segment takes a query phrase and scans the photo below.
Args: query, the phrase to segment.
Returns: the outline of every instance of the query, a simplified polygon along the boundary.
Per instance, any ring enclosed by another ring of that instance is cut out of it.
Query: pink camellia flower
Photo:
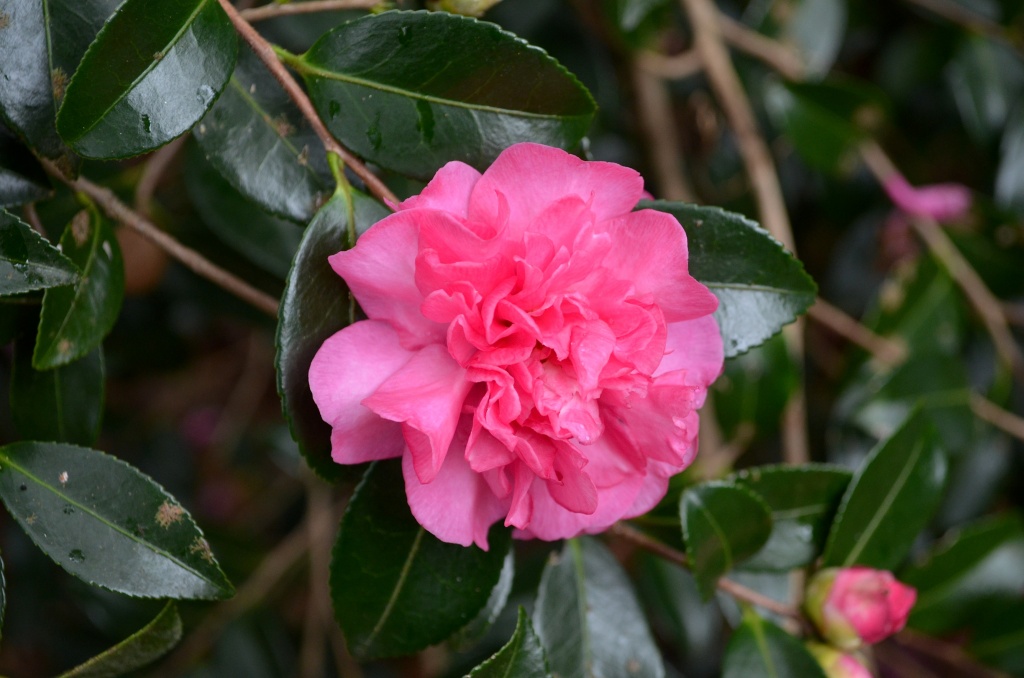
[[[945,183],[914,187],[900,174],[895,173],[884,182],[883,187],[889,197],[896,206],[912,216],[929,217],[940,222],[955,221],[964,217],[971,207],[972,197],[969,189],[961,184],[953,183]]]
[[[871,644],[879,642],[902,629],[916,600],[916,590],[897,581],[890,572],[863,567],[825,569],[816,574],[808,586],[805,608],[824,638],[833,645],[845,649],[853,649],[864,643]]]
[[[409,504],[418,522],[443,541],[486,548],[488,527],[501,518],[521,536],[551,540],[604,530],[617,520],[647,512],[665,495],[669,477],[687,467],[695,456],[699,408],[722,367],[723,345],[712,313],[718,304],[714,296],[688,274],[685,232],[671,215],[651,210],[632,211],[644,190],[637,172],[611,163],[585,162],[558,149],[523,142],[505,150],[483,174],[460,162],[447,163],[421,193],[396,206],[398,211],[371,227],[352,249],[329,257],[333,269],[343,277],[368,318],[342,330],[323,343],[310,368],[310,388],[323,417],[332,427],[332,457],[343,465],[401,456]]]

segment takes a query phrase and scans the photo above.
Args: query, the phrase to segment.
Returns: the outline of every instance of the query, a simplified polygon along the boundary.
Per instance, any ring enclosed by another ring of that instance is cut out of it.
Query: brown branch
[[[1012,38],[1010,31],[1001,25],[973,11],[958,3],[947,0],[904,0],[909,4],[925,9],[949,21],[960,25],[979,34],[1007,44],[1020,52],[1020,47]]]
[[[680,54],[670,56],[648,51],[642,51],[635,54],[635,65],[645,71],[662,79],[679,80],[698,74],[702,71],[703,65],[699,55],[694,49]]]
[[[254,8],[242,10],[239,13],[243,19],[251,23],[283,16],[354,9],[372,9],[383,4],[382,0],[309,0],[282,4],[274,2]]]
[[[640,127],[652,160],[660,194],[663,199],[692,203],[696,201],[694,192],[684,173],[682,157],[679,151],[681,145],[676,122],[673,118],[671,98],[662,79],[653,75],[635,62],[632,69],[632,78],[637,97],[636,107],[640,120]]]
[[[799,54],[789,46],[752,30],[743,24],[720,12],[718,18],[720,24],[722,36],[730,45],[762,61],[790,80],[801,80],[805,73],[805,67]]]
[[[395,204],[399,202],[397,196],[355,156],[341,145],[328,130],[316,112],[312,102],[283,65],[272,47],[241,15],[228,0],[218,0],[221,6],[230,19],[236,30],[249,45],[299,109],[323,144],[327,152],[338,155],[366,185],[375,196],[386,203]]]
[[[975,415],[1012,436],[1024,441],[1024,419],[1000,407],[986,398],[976,393],[971,393],[970,398],[971,408]]]
[[[257,308],[276,318],[279,303],[271,296],[253,287],[243,280],[216,265],[197,252],[185,246],[120,201],[113,192],[82,177],[72,180],[64,176],[54,163],[44,158],[39,159],[50,175],[62,181],[74,190],[82,192],[96,202],[108,215],[142,235],[197,274],[207,279]]]
[[[609,529],[609,533],[632,543],[636,546],[672,563],[689,568],[688,560],[685,554],[651,537],[623,522],[618,522]],[[725,577],[720,577],[717,582],[717,588],[731,595],[735,598],[752,604],[784,617],[801,620],[801,615],[798,610]]]
[[[870,353],[879,362],[890,367],[899,365],[907,359],[907,348],[902,341],[890,339],[877,334],[820,297],[808,312],[808,317]]]

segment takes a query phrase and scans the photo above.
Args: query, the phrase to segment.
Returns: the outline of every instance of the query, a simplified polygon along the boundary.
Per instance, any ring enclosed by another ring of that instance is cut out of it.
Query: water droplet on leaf
[[[79,563],[84,562],[85,556],[83,552],[79,549],[75,549],[68,553],[68,557],[74,562]]]

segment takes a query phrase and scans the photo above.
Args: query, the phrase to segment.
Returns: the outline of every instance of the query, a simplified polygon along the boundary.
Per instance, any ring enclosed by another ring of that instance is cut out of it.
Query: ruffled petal
[[[597,533],[605,530],[625,515],[635,502],[644,482],[644,474],[636,474],[626,478],[619,484],[606,488],[598,488],[597,510],[591,514],[574,513],[566,509],[553,499],[548,489],[550,484],[543,482],[534,482],[530,490],[533,501],[533,514],[529,525],[524,529],[517,532],[516,536],[523,538],[537,538],[548,541],[575,537],[584,533]]]
[[[724,358],[724,349],[718,326],[712,315],[688,321],[672,323],[667,326],[666,353],[654,374],[655,377],[671,372],[686,370],[685,384],[707,387],[722,373]],[[702,397],[698,406],[704,402]]]
[[[323,344],[311,362],[309,373],[310,389],[323,419],[332,426],[332,457],[337,463],[352,464],[399,456],[405,448],[400,426],[381,417],[360,403],[411,359],[414,354],[400,346],[397,334],[386,322],[368,320],[356,323],[337,332]]]
[[[424,528],[443,541],[468,546],[474,543],[484,550],[488,549],[487,535],[490,526],[508,512],[508,502],[497,499],[482,476],[472,471],[464,457],[467,426],[463,426],[453,441],[451,450],[432,482],[423,483],[414,467],[412,456],[408,454],[403,457],[403,474],[405,479],[407,496],[413,515]]]
[[[431,343],[445,342],[445,326],[426,319],[419,309],[424,299],[415,283],[415,263],[418,251],[418,227],[415,219],[408,211],[391,215],[374,225],[359,238],[354,248],[338,252],[329,258],[330,266],[344,279],[363,310],[370,319],[386,321],[394,327],[403,346],[410,349],[416,349]]]
[[[451,357],[443,346],[433,344],[420,350],[400,369],[396,371],[363,401],[364,405],[385,419],[403,423],[403,434],[411,452],[416,472],[421,482],[428,483],[437,475],[449,451],[466,398],[472,385],[465,377],[465,370]]]

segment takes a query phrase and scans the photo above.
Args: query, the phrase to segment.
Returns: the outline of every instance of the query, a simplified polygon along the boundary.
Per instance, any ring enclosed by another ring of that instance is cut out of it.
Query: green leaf
[[[60,240],[60,249],[81,271],[81,279],[74,287],[52,287],[45,292],[32,364],[37,369],[50,369],[76,360],[97,347],[113,326],[119,314],[124,294],[124,273],[120,249],[110,224],[94,207],[81,211],[71,220]]]
[[[755,556],[743,564],[743,569],[785,571],[810,564],[822,552],[832,519],[852,476],[851,472],[843,468],[819,464],[807,464],[800,466],[760,466],[743,470],[731,477],[733,482],[754,492],[769,506],[772,522],[772,531],[768,542]]]
[[[1001,145],[1001,157],[995,182],[995,194],[996,202],[1000,205],[1014,210],[1019,214],[1024,212],[1024,106],[1018,106],[1006,129]]]
[[[290,264],[302,238],[302,231],[296,223],[271,215],[235,190],[202,155],[196,147],[190,147],[187,154],[185,182],[187,191],[204,222],[218,238],[261,268],[283,279],[287,276]]]
[[[32,203],[48,197],[54,192],[41,165],[28,149],[15,139],[1,123],[0,125],[0,208]]]
[[[841,48],[846,27],[847,15],[846,3],[842,0],[800,0],[785,13],[786,21],[780,32],[780,38],[783,42],[795,46],[802,59],[806,72],[810,75],[822,75],[828,72],[838,55]]]
[[[468,678],[547,678],[551,675],[548,670],[543,648],[527,616],[525,609],[520,606],[516,629],[510,641],[489,659],[471,671]]]
[[[55,158],[68,171],[77,163],[57,134],[55,123],[56,111],[64,95],[68,79],[103,23],[121,0],[76,0],[72,2],[55,2],[51,0],[3,0],[0,4],[0,112],[18,135],[45,156]]]
[[[988,664],[996,667],[1012,676],[1024,675],[1024,601],[1011,595],[1001,600],[996,609],[990,608],[991,613],[983,616],[974,627],[969,649],[973,655]]]
[[[453,649],[460,650],[474,645],[483,638],[504,610],[512,589],[515,572],[515,564],[514,551],[510,550],[506,557],[497,583],[494,587],[486,604],[479,612],[476,617],[449,639],[449,644]]]
[[[591,676],[613,676],[660,677],[665,675],[663,663],[627,576],[608,549],[592,538],[584,537],[568,541],[560,554],[553,554],[543,573],[533,617],[534,627],[545,648],[551,671],[561,678],[587,678]]]
[[[139,154],[157,148],[190,129],[207,111],[230,77],[236,55],[237,37],[233,27],[216,0],[163,0],[155,6],[150,0],[127,0],[103,28],[89,49],[67,87],[66,94],[57,116],[57,129],[63,139],[81,155],[94,158],[121,158]]]
[[[321,143],[276,81],[248,47],[243,47],[234,72],[222,94],[194,131],[195,138],[210,164],[240,192],[274,214],[297,221],[306,221],[311,218],[327,190],[328,184],[312,163],[319,162],[326,173]]]
[[[769,539],[772,529],[772,521],[769,508],[756,494],[743,487],[723,482],[709,482],[686,489],[680,499],[680,512],[683,534],[689,564],[704,598],[709,598],[715,591],[717,579],[759,551]]]
[[[422,528],[409,511],[400,461],[374,462],[357,489],[344,516],[333,552],[330,581],[335,614],[354,656],[361,659],[409,654],[444,640],[471,621],[486,604],[499,579],[511,542],[509,532],[498,523],[489,531],[489,551],[442,542]]]
[[[1024,572],[1012,554],[1024,541],[1024,524],[1018,516],[1012,515],[991,518],[953,530],[936,545],[925,561],[902,571],[898,578],[918,590],[918,598],[911,613],[910,625],[929,633],[943,633],[963,625],[977,615],[982,618],[987,616],[987,607],[992,600],[1011,596],[1024,585]]]
[[[715,406],[714,411],[726,439],[764,439],[777,433],[783,412],[802,378],[788,350],[783,335],[778,334],[762,344],[725,362],[724,371],[712,385]]]
[[[323,421],[309,389],[308,374],[312,359],[324,341],[354,320],[354,303],[342,278],[333,271],[326,258],[345,248],[351,208],[355,231],[360,234],[389,213],[384,207],[360,192],[351,190],[351,198],[343,192],[336,193],[320,210],[306,229],[291,266],[279,310],[276,363],[278,392],[293,436],[310,467],[327,480],[336,480],[345,468],[331,460],[330,426]]]
[[[327,33],[293,64],[303,75],[320,116],[343,144],[368,160],[398,172],[425,179],[450,160],[460,160],[483,170],[508,146],[525,140],[566,148],[574,146],[588,130],[596,105],[587,90],[561,65],[542,51],[492,24],[446,13],[389,12],[353,20]]]
[[[755,223],[739,215],[716,208],[663,201],[641,201],[637,208],[650,208],[674,215],[687,232],[690,274],[709,288],[720,301],[715,316],[722,333],[726,357],[738,355],[766,341],[786,324],[792,322],[815,301],[817,288],[800,263],[766,232]]]
[[[946,79],[966,129],[978,144],[986,144],[1003,131],[1024,89],[1024,66],[1012,47],[984,37],[967,35],[945,69]]]
[[[29,226],[7,211],[0,209],[0,295],[7,295],[60,286],[72,285],[79,280],[78,269],[74,263]]]
[[[946,476],[947,465],[945,456],[938,446],[934,430],[922,415],[915,411],[897,431],[870,454],[846,490],[828,539],[823,567],[847,567],[861,565],[894,571],[908,553],[916,536],[925,526],[938,506]]]
[[[742,624],[736,629],[725,651],[722,677],[727,678],[826,678],[820,665],[798,640],[774,624],[748,609],[744,612]]]
[[[89,446],[94,444],[99,434],[103,411],[105,386],[103,353],[101,348],[97,347],[80,359],[52,369],[40,371],[33,368],[31,362],[31,344],[23,339],[15,343],[10,390],[11,417],[22,439],[45,440]]]
[[[117,678],[149,664],[165,654],[178,643],[182,635],[182,624],[175,603],[169,601],[158,616],[143,628],[120,643],[60,676],[60,678]]]
[[[57,443],[19,442],[0,448],[0,499],[30,538],[63,569],[86,582],[129,595],[148,598],[217,599],[230,597],[234,590],[220,569],[206,541],[186,510],[154,481],[126,463],[95,450]]]

